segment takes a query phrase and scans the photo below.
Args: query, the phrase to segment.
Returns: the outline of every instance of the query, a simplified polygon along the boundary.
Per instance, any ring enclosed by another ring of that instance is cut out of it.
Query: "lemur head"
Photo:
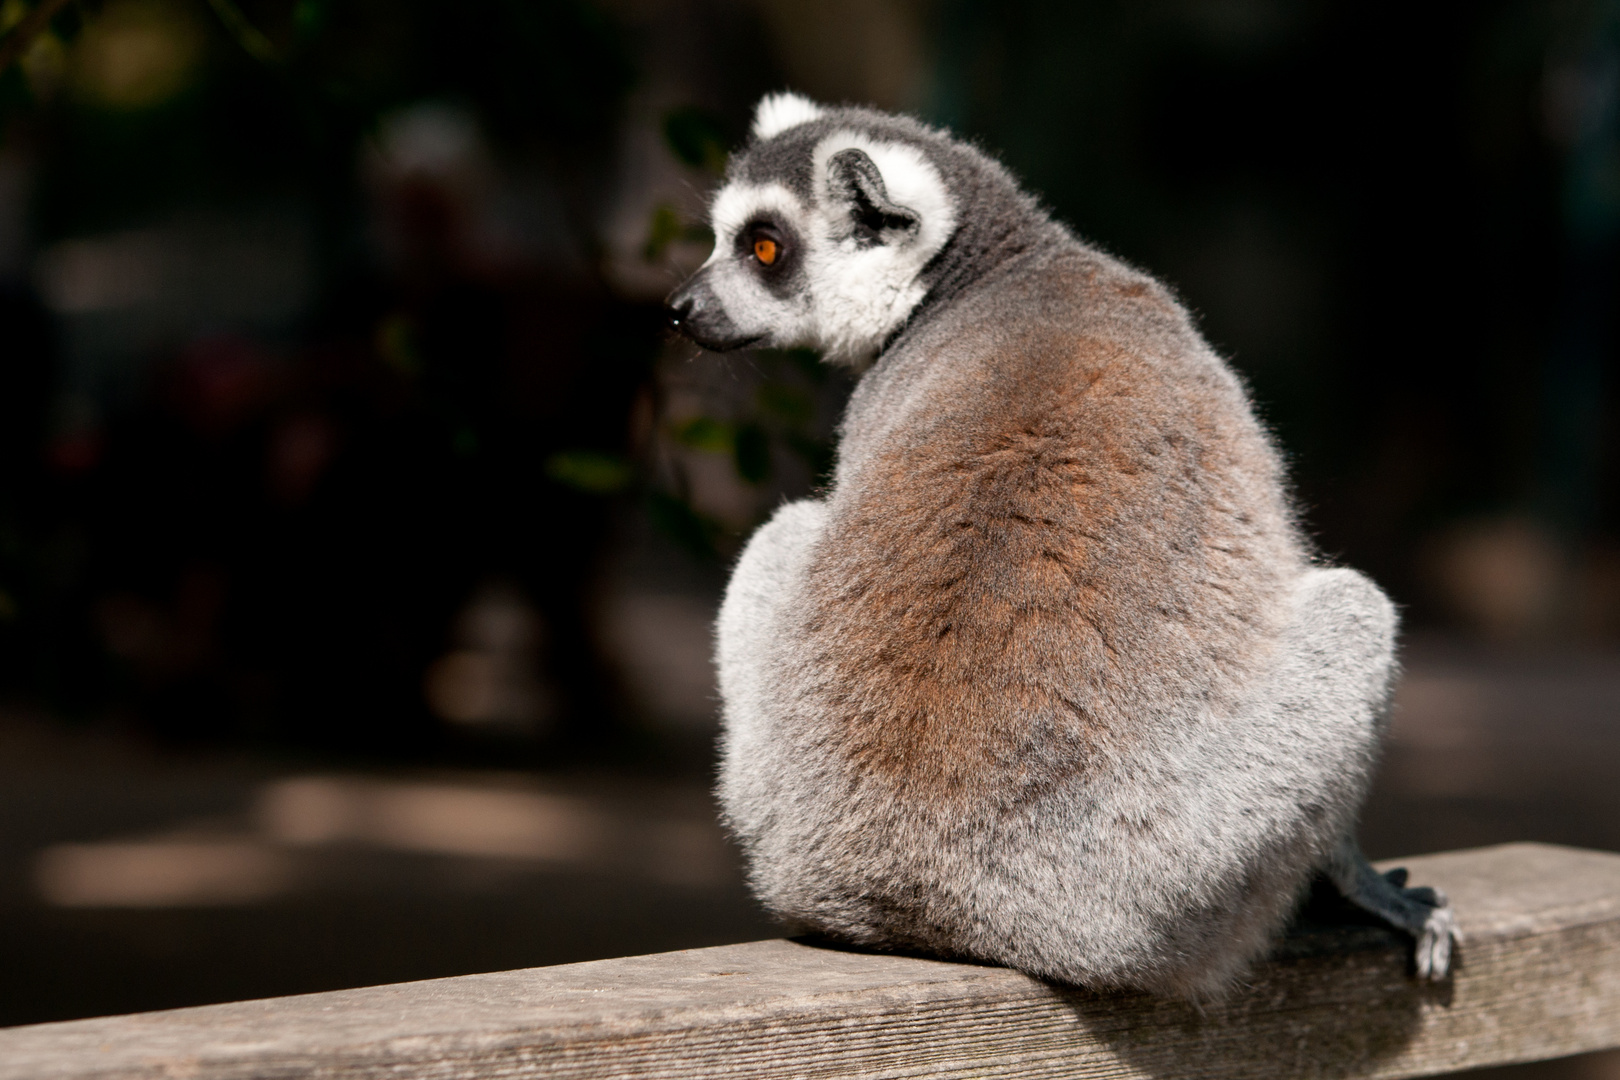
[[[874,355],[928,295],[930,265],[959,231],[964,207],[957,179],[988,169],[1011,186],[1004,172],[972,150],[910,119],[853,108],[825,108],[792,93],[763,98],[755,113],[750,144],[729,162],[726,180],[710,207],[716,247],[706,264],[668,298],[671,320],[679,330],[704,347],[723,351],[753,345],[818,348],[832,362],[860,363]]]

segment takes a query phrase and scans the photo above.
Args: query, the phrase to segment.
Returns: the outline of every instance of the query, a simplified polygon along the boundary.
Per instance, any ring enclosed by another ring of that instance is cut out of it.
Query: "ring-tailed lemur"
[[[852,942],[981,958],[1068,982],[1196,997],[1219,993],[1270,945],[1314,871],[1323,871],[1349,899],[1414,935],[1418,976],[1444,977],[1456,931],[1444,896],[1373,872],[1349,837],[1376,758],[1393,677],[1396,612],[1377,586],[1352,570],[1315,567],[1290,511],[1281,464],[1241,385],[1163,285],[1072,237],[986,155],[910,118],[768,96],[712,207],[715,253],[668,301],[676,327],[708,349],[808,345],[865,370],[842,424],[836,475],[824,497],[787,504],[749,541],[728,586],[717,631],[725,727],[720,797],[762,901],[783,916]]]

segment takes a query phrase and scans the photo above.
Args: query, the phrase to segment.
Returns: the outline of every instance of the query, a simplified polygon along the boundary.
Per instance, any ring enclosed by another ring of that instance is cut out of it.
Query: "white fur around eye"
[[[810,320],[810,298],[806,292],[780,297],[766,287],[751,259],[737,257],[736,239],[739,232],[751,222],[767,214],[780,220],[799,236],[813,242],[810,215],[800,200],[786,187],[776,183],[761,185],[736,182],[724,186],[710,206],[710,220],[715,236],[715,249],[705,264],[714,298],[722,305],[728,318],[744,336],[760,338],[764,343],[781,347],[815,343],[815,335]]]
[[[796,196],[781,184],[760,185],[733,183],[725,186],[716,196],[710,208],[710,221],[717,243],[709,261],[713,262],[729,254],[734,240],[740,230],[755,218],[767,213],[777,214],[802,231],[806,216],[805,208]]]

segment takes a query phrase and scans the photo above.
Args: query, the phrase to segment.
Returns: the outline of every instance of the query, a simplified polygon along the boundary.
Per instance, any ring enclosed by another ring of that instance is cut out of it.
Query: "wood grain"
[[[0,1030],[0,1080],[109,1077],[225,1078],[718,1077],[1204,1078],[1413,1077],[1620,1046],[1620,856],[1530,843],[1404,859],[1416,882],[1441,885],[1453,896],[1465,936],[1459,969],[1449,984],[1425,988],[1406,977],[1407,948],[1394,934],[1370,925],[1306,923],[1296,928],[1246,987],[1225,1003],[1203,1009],[1131,995],[1103,995],[1054,987],[1004,969],[843,950],[784,940],[284,998]]]

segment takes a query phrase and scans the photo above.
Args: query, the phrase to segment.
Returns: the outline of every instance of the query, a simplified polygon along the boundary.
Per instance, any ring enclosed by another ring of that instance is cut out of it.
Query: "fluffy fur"
[[[814,102],[790,91],[765,96],[757,105],[751,131],[755,139],[768,139],[790,128],[819,118],[823,110]]]
[[[725,723],[720,797],[759,896],[780,915],[853,942],[982,958],[1069,982],[1197,997],[1217,993],[1268,947],[1313,872],[1325,868],[1353,899],[1422,937],[1419,972],[1443,975],[1452,935],[1444,899],[1372,875],[1347,839],[1370,779],[1394,667],[1395,612],[1379,589],[1355,571],[1314,567],[1289,511],[1280,461],[1238,381],[1163,286],[1071,237],[979,152],[910,120],[862,110],[791,107],[766,99],[752,145],[734,159],[714,207],[716,255],[670,302],[687,331],[714,345],[816,343],[845,359],[874,358],[844,417],[837,472],[826,497],[786,505],[750,540],[728,587],[717,634]],[[749,244],[758,235],[781,239],[782,261],[762,266]]]

